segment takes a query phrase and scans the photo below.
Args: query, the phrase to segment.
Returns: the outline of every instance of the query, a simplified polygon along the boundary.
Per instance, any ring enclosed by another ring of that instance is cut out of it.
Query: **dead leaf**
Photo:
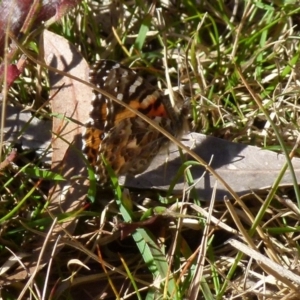
[[[52,123],[47,120],[41,120],[35,117],[32,117],[31,111],[22,111],[20,107],[6,105],[5,110],[5,126],[3,131],[4,135],[4,141],[22,144],[22,147],[26,149],[37,150],[38,153],[43,153],[49,148],[51,139],[51,129]],[[49,163],[52,156],[48,155],[48,160],[44,163]],[[2,104],[0,104],[0,110],[2,110]],[[26,130],[24,131],[25,126],[26,126]]]
[[[63,175],[68,183],[59,183],[50,190],[51,204],[48,209],[55,215],[61,212],[66,212],[71,211],[78,207],[87,194],[87,185],[84,179],[74,181],[72,177],[80,175],[87,179],[86,165],[80,155],[82,146],[81,137],[82,129],[82,125],[88,119],[92,96],[92,92],[90,88],[83,84],[77,81],[53,72],[49,72],[49,78],[51,89],[51,94],[55,95],[52,101],[52,110],[53,114],[58,116],[53,118],[52,157],[52,170]],[[46,64],[84,80],[88,81],[89,66],[72,44],[62,37],[46,30],[43,35],[44,55]],[[72,233],[74,226],[65,223],[66,228]]]
[[[63,212],[69,212],[77,210],[82,206],[82,202],[85,198],[87,194],[88,186],[86,181],[87,175],[86,167],[81,152],[81,140],[82,124],[88,119],[92,96],[92,90],[85,85],[77,81],[53,72],[49,72],[49,80],[51,88],[51,95],[55,95],[52,101],[53,122],[52,131],[52,170],[62,175],[67,181],[59,182],[52,187],[49,193],[49,211],[54,218]],[[89,66],[72,44],[62,37],[48,31],[45,31],[41,40],[41,49],[44,49],[44,57],[46,64],[86,81],[88,81]],[[58,235],[65,236],[66,230],[71,236],[75,228],[75,219],[61,224],[55,225],[51,238],[46,247],[42,261],[38,268],[42,267],[49,261],[54,243]],[[25,264],[28,268],[27,272],[20,269],[9,279],[17,279],[26,278],[28,269],[31,274],[36,267],[37,259],[44,242],[44,236],[37,242],[29,263]],[[63,243],[57,246],[57,251],[61,250]],[[82,179],[78,179],[74,180],[73,177],[80,175]]]
[[[88,120],[92,97],[92,93],[91,89],[82,83],[72,79],[50,71],[49,78],[51,89],[51,95],[55,95],[52,101],[52,110],[53,114],[58,116],[53,118],[52,133],[53,131],[52,144],[53,153],[52,156],[52,170],[61,173],[68,181],[70,186],[76,185],[76,189],[69,188],[69,196],[64,195],[64,202],[60,197],[65,189],[65,184],[57,186],[52,190],[51,204],[54,210],[57,205],[64,211],[70,211],[86,194],[79,192],[78,186],[79,182],[74,182],[71,177],[81,175],[87,178],[86,167],[85,163],[80,155],[82,146],[81,137],[84,123]],[[77,51],[74,46],[62,37],[46,30],[43,35],[44,54],[45,62],[50,66],[70,74],[83,80],[88,81],[89,65]]]
[[[36,29],[42,22],[50,19],[54,17],[55,22],[64,15],[71,9],[81,2],[78,0],[46,0],[41,2],[38,6],[33,16],[29,15],[34,4],[34,0],[13,0],[15,1],[7,0],[2,0],[0,3],[0,8],[1,12],[0,19],[0,57],[2,57],[4,51],[4,47],[5,41],[8,25],[10,26],[9,29],[14,35],[18,35],[26,22],[33,22],[32,28]],[[32,17],[27,20],[28,16]],[[25,26],[29,26],[26,23]],[[30,32],[26,32],[27,34]]]
[[[188,146],[203,159],[213,167],[216,171],[231,187],[237,194],[242,195],[254,191],[265,189],[271,186],[278,175],[286,160],[284,155],[280,154],[253,146],[231,142],[221,139],[196,133],[192,133],[184,137],[183,143]],[[175,176],[183,162],[180,157],[179,152],[176,146],[172,146],[169,151],[169,155],[165,153],[156,157],[149,168],[142,174],[136,176],[135,178],[129,177],[121,179],[121,183],[124,183],[128,187],[144,189],[154,188],[160,190],[168,190],[172,180]],[[201,166],[191,166],[191,170],[195,182],[200,179],[197,183],[195,187],[202,199],[210,200],[216,180],[216,179]],[[231,197],[225,188],[221,183],[217,183],[217,188],[216,199],[223,200],[225,195]],[[292,161],[296,175],[300,179],[300,159],[295,157]],[[175,185],[175,191],[181,191],[189,186],[183,181],[183,175]],[[288,169],[282,180],[281,185],[292,185],[292,178]],[[165,161],[168,156],[168,162]]]

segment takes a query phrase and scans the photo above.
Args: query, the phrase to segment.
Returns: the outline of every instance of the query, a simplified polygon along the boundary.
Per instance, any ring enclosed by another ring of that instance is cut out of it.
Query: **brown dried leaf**
[[[51,88],[51,94],[55,96],[52,101],[52,111],[54,115],[59,114],[53,120],[53,132],[52,147],[53,151],[52,158],[52,167],[53,171],[61,173],[68,182],[60,184],[54,187],[50,193],[51,197],[51,209],[53,213],[57,210],[58,205],[63,211],[72,211],[86,195],[87,187],[82,180],[74,182],[71,177],[81,175],[87,179],[86,167],[81,155],[82,142],[81,141],[82,125],[88,119],[92,96],[92,90],[84,84],[60,74],[49,71],[49,77]],[[87,63],[74,47],[64,38],[46,30],[43,35],[44,55],[45,60],[48,65],[70,74],[83,80],[88,81],[88,77],[89,67]],[[68,193],[61,198],[63,192],[69,184]],[[72,188],[76,183],[76,189]]]
[[[35,0],[2,0],[0,3],[0,12],[1,10],[0,18],[0,57],[2,57],[4,51],[5,37],[8,30],[15,35],[19,34],[22,27],[29,28],[27,27],[36,29],[42,22],[48,20],[52,18],[56,21],[64,15],[68,11],[77,5],[82,0],[49,0],[39,1],[36,9],[32,11],[33,7],[35,4]],[[30,32],[22,32],[27,34]]]
[[[53,119],[52,154],[52,171],[59,173],[67,180],[64,182],[59,182],[51,188],[49,195],[49,211],[54,218],[63,212],[69,212],[74,211],[82,206],[82,200],[86,198],[88,187],[86,180],[87,176],[86,167],[81,154],[81,135],[82,125],[88,118],[92,95],[92,90],[82,83],[49,70],[49,78],[51,89],[51,95],[53,95],[52,106],[52,110],[55,115]],[[87,63],[72,45],[65,39],[49,31],[45,31],[41,40],[41,49],[44,48],[44,56],[46,64],[57,69],[70,74],[83,80],[88,81],[88,75],[89,67]],[[42,268],[50,259],[55,241],[59,235],[64,236],[68,232],[71,236],[76,226],[76,218],[63,223],[55,225],[47,245],[44,245],[45,238],[41,237],[37,242],[29,262],[25,263],[28,269],[26,270],[19,268],[9,279],[16,280],[26,278],[29,269],[30,274],[34,274],[36,268]],[[38,267],[36,264],[42,247],[46,247],[41,261]],[[61,250],[64,244],[60,244],[56,249],[56,253]],[[81,178],[74,180],[73,177],[79,175],[83,176]],[[69,118],[73,118],[71,122]]]
[[[284,155],[280,154],[253,146],[231,142],[217,138],[196,133],[191,133],[185,137],[184,144],[188,146],[203,159],[213,167],[216,172],[226,181],[237,194],[243,195],[253,191],[261,190],[271,186],[277,177],[286,160]],[[126,177],[125,186],[130,187],[144,189],[153,188],[163,190],[168,190],[173,179],[177,173],[182,163],[178,149],[173,145],[169,151],[169,155],[165,153],[156,157],[147,171],[133,178]],[[216,182],[216,179],[201,166],[191,166],[191,170],[195,182],[197,182],[195,187],[201,197],[208,200],[210,199]],[[216,199],[223,200],[225,195],[232,197],[221,183],[217,183]],[[297,178],[300,178],[300,159],[294,157],[292,161]],[[292,185],[291,173],[287,170],[281,182],[282,185]],[[176,184],[175,191],[181,191],[188,186],[183,180],[183,175]],[[123,177],[121,183],[125,181]]]

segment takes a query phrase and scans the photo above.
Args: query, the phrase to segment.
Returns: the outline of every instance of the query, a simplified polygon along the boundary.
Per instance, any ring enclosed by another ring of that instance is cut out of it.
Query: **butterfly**
[[[135,114],[99,92],[94,91],[94,96],[92,100],[92,107],[89,120],[85,123],[85,129],[82,135],[83,143],[83,151],[90,165],[95,169],[95,173],[100,184],[104,185],[109,182],[109,178],[103,157],[117,176],[130,174],[135,175],[143,172],[147,169],[153,158],[157,155],[160,150],[168,144],[169,139],[148,123]],[[180,106],[172,106],[171,102],[168,95],[164,95],[163,92],[133,70],[111,60],[100,60],[90,69],[90,82],[98,88],[102,89],[126,104],[142,113],[177,138],[182,131],[183,125],[183,111]]]

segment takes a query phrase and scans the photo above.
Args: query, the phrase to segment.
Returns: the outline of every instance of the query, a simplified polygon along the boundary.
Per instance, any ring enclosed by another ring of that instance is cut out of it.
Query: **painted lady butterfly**
[[[100,184],[106,184],[108,179],[106,169],[101,154],[103,155],[114,171],[116,175],[137,174],[141,173],[146,170],[152,160],[160,150],[164,146],[168,144],[168,139],[162,134],[146,122],[127,109],[121,106],[105,96],[95,91],[89,120],[85,125],[85,131],[83,134],[83,150],[89,162],[95,169]],[[142,77],[132,70],[113,61],[105,60],[100,60],[93,67],[90,72],[90,81],[98,87],[102,89],[141,112],[172,134],[173,136],[177,136],[181,133],[183,125],[183,115],[180,108],[172,107],[169,96],[165,95]]]

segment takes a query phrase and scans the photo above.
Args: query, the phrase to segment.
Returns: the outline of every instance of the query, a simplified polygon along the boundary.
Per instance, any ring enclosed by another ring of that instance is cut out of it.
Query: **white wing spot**
[[[116,63],[112,68],[114,69],[119,68],[122,66],[118,63]]]
[[[92,100],[92,102],[98,99],[97,95],[93,93]]]
[[[143,80],[141,77],[137,77],[136,81],[130,86],[129,91],[129,96],[133,94],[140,85],[142,84]]]
[[[89,118],[85,124],[85,126],[90,126],[88,125],[93,126],[94,124],[94,120],[91,118]],[[86,128],[85,127],[84,132],[86,132]]]

